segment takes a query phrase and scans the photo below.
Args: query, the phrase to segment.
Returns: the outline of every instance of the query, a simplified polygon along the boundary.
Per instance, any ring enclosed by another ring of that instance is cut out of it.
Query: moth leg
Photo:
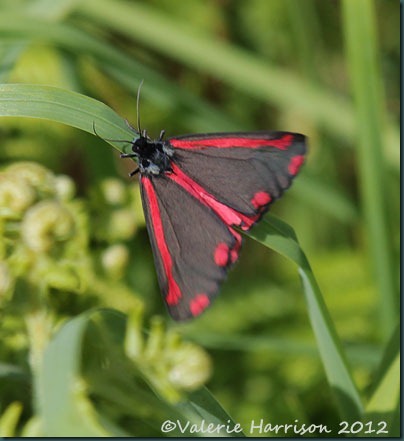
[[[158,141],[162,141],[165,135],[165,130],[163,130],[165,129],[161,130]]]

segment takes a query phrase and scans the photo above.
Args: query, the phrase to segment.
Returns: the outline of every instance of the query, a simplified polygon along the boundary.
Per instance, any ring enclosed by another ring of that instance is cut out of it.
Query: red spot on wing
[[[235,245],[230,251],[230,262],[233,263],[238,259],[239,251],[241,247],[242,241],[241,235],[237,232],[235,230],[231,229],[231,231],[233,235],[236,240],[236,244]]]
[[[218,201],[201,186],[184,173],[175,163],[171,163],[172,173],[166,175],[181,186],[189,193],[203,204],[211,208],[222,220],[225,223],[229,226],[234,225],[238,226],[244,230],[249,230],[259,218],[260,214],[250,217],[241,213]]]
[[[238,248],[233,248],[235,249],[232,249],[230,253],[230,257],[231,263],[233,263],[237,261],[238,257]]]
[[[228,265],[230,252],[229,246],[226,243],[222,242],[216,247],[214,254],[214,260],[217,266],[224,267]]]
[[[271,196],[266,192],[264,191],[260,191],[255,194],[251,201],[252,205],[257,209],[261,208],[267,205],[268,205],[271,200]]]
[[[257,138],[242,136],[213,137],[197,139],[181,139],[171,138],[169,141],[173,147],[185,149],[200,149],[205,147],[222,148],[235,148],[239,147],[244,148],[249,148],[272,147],[285,150],[293,143],[293,134],[286,134],[276,139]]]
[[[242,239],[241,234],[232,228],[229,228],[229,229],[233,236],[236,242],[235,243],[234,247],[230,250],[230,255],[229,253],[230,258],[230,262],[233,263],[238,259],[239,250],[240,250],[242,243]]]
[[[173,262],[169,251],[167,245],[164,233],[164,229],[162,221],[159,207],[155,190],[150,179],[144,176],[141,179],[141,180],[149,205],[154,235],[156,244],[160,253],[168,283],[166,297],[165,299],[168,305],[176,305],[181,297],[181,291],[173,276],[172,270]]]
[[[206,294],[202,293],[201,294],[197,294],[190,302],[189,306],[192,316],[196,316],[200,314],[209,306],[210,302],[209,298]]]
[[[292,157],[288,166],[288,170],[290,174],[294,176],[295,175],[297,174],[304,161],[304,157],[303,155],[300,155]]]

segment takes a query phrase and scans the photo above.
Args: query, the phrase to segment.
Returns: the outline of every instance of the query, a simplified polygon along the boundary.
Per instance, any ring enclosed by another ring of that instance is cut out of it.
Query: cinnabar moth
[[[242,242],[242,236],[234,227],[247,231],[259,220],[269,207],[290,185],[303,163],[306,150],[305,136],[296,133],[263,131],[253,132],[199,134],[174,137],[164,140],[164,131],[157,140],[150,139],[145,131],[131,142],[133,153],[120,156],[137,158],[138,168],[131,175],[139,172],[139,178],[144,212],[154,257],[159,284],[170,315],[176,320],[185,320],[199,315],[207,308],[218,293],[220,283],[224,280],[228,271],[238,258]]]
[[[220,283],[224,280],[228,271],[238,258],[242,242],[242,235],[234,227],[247,231],[259,220],[273,202],[280,197],[289,186],[303,164],[306,151],[306,136],[297,133],[264,131],[260,132],[219,133],[186,135],[164,139],[164,130],[157,140],[153,140],[144,132],[127,125],[138,135],[130,143],[133,152],[120,157],[137,159],[138,168],[129,175],[138,173],[144,212],[154,258],[159,284],[170,315],[176,320],[185,320],[199,315],[207,308],[218,293]]]

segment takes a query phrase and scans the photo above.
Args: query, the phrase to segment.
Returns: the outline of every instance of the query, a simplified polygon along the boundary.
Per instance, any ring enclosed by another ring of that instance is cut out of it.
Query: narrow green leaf
[[[94,134],[94,125],[98,134],[116,139],[133,139],[134,135],[126,125],[124,120],[108,106],[96,100],[77,93],[54,87],[23,84],[0,84],[0,117],[15,116],[47,119],[65,124]],[[122,152],[122,143],[109,142],[109,143]]]
[[[56,2],[53,0],[34,0],[26,5],[26,12],[30,15],[40,17],[45,20],[52,21],[60,20],[70,12],[78,2],[78,0],[60,0]],[[2,61],[0,67],[0,82],[5,82],[7,79],[15,64],[26,48],[28,44],[24,44],[19,42],[11,45],[0,46],[0,60]],[[2,11],[2,15],[4,15],[6,11]]]
[[[69,15],[74,9],[80,0],[59,0],[56,2],[53,0],[38,0],[27,3],[27,12],[32,15],[38,17],[45,18],[51,21],[59,20]]]
[[[307,305],[312,328],[316,338],[321,359],[330,385],[335,395],[341,417],[348,421],[355,421],[361,418],[363,411],[361,400],[349,368],[345,353],[323,299],[319,288],[306,256],[298,244],[295,233],[290,226],[271,215],[267,215],[263,221],[250,232],[249,236],[286,257],[298,266],[303,285]]]
[[[388,215],[388,207],[386,203],[385,190],[386,167],[383,160],[383,140],[382,136],[385,126],[385,115],[382,114],[385,107],[383,100],[382,83],[377,50],[377,40],[375,18],[375,6],[373,0],[343,0],[344,28],[352,87],[352,91],[355,99],[358,124],[357,138],[358,142],[357,161],[359,173],[360,189],[371,260],[379,294],[380,304],[380,330],[384,338],[390,334],[399,313],[398,305],[399,301],[397,279],[394,269]],[[399,141],[395,146],[399,153]]]
[[[317,347],[314,343],[308,343],[299,339],[284,338],[280,338],[273,335],[249,335],[243,334],[219,335],[218,333],[206,331],[199,328],[195,330],[187,330],[186,336],[195,342],[208,348],[232,351],[243,351],[252,352],[265,350],[275,353],[281,354],[286,357],[294,357],[302,355],[308,357],[318,357],[318,351]],[[377,353],[378,348],[372,345],[366,346],[362,344],[356,344],[352,345],[345,345],[348,360],[357,365],[376,367],[379,360]]]

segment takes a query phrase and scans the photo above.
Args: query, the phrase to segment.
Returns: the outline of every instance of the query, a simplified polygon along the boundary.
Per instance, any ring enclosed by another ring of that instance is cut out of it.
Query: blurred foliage
[[[303,173],[272,211],[292,225],[316,275],[332,319],[345,348],[354,380],[374,418],[387,414],[388,407],[380,397],[397,364],[397,337],[386,343],[398,323],[399,213],[399,175],[400,55],[399,2],[392,0],[361,0],[364,22],[371,24],[354,34],[349,0],[187,0],[85,0],[2,0],[0,7],[0,82],[51,85],[102,100],[128,121],[136,122],[136,93],[140,80],[144,79],[140,107],[141,125],[156,137],[164,127],[168,136],[191,132],[272,129],[301,132],[309,135],[310,151]],[[319,356],[295,267],[260,244],[247,239],[237,267],[232,271],[213,307],[194,323],[174,324],[167,316],[158,288],[136,181],[126,178],[133,165],[122,160],[88,128],[88,133],[44,119],[9,117],[0,119],[0,436],[103,436],[161,436],[160,425],[167,418],[227,420],[230,416],[244,428],[261,419],[276,424],[324,424],[338,429],[340,417]],[[367,40],[372,70],[367,69],[353,43],[362,37]],[[73,419],[65,426],[58,419],[49,427],[59,403]],[[399,392],[391,380],[390,397]],[[384,280],[378,275],[380,267],[386,275]],[[370,107],[374,114],[363,113]]]

